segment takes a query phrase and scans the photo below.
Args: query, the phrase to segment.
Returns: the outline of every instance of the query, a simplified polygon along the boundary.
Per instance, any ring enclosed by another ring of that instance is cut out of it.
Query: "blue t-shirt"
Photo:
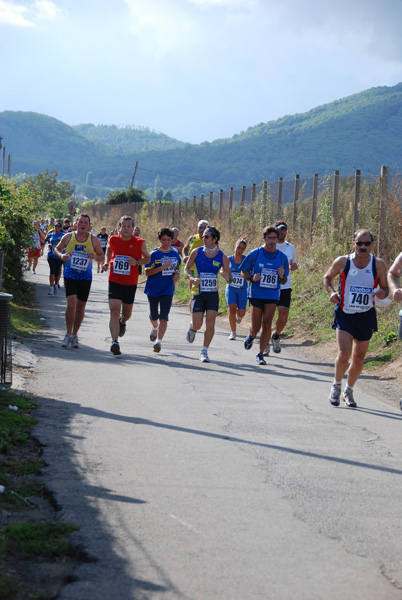
[[[158,297],[164,295],[168,295],[173,296],[174,292],[174,287],[173,276],[178,267],[181,263],[181,259],[178,253],[175,249],[171,248],[170,250],[164,251],[160,249],[156,249],[151,252],[150,261],[145,270],[146,273],[148,269],[159,267],[167,261],[172,260],[172,266],[155,274],[147,277],[144,293],[152,297]]]
[[[241,275],[241,270],[243,270],[243,263],[247,256],[243,256],[241,263],[237,264],[234,261],[234,255],[230,255],[229,260],[230,268],[233,279],[233,282],[230,284],[226,284],[229,286],[236,289],[243,289],[247,288],[248,282]]]
[[[54,232],[48,235],[47,242],[51,245],[51,249],[50,246],[48,252],[48,257],[59,259],[59,257],[54,254],[53,251],[54,249],[58,244],[64,235],[65,235],[64,232],[58,233]]]
[[[272,253],[267,252],[262,246],[251,251],[242,263],[242,270],[250,272],[252,275],[257,274],[261,274],[261,279],[250,284],[247,297],[251,298],[275,300],[279,300],[280,292],[280,285],[278,273],[278,268],[283,266],[285,276],[289,276],[289,264],[286,255],[279,250]]]

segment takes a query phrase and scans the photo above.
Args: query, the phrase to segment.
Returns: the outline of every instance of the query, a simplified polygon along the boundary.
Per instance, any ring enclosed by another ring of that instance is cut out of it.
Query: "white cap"
[[[209,226],[209,222],[206,220],[200,220],[198,223],[198,228],[202,226],[204,223],[208,226]]]

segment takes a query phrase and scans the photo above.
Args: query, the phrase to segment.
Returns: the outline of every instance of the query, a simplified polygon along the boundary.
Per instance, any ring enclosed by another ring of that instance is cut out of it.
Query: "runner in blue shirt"
[[[160,242],[160,247],[152,251],[150,258],[150,264],[145,268],[145,272],[147,279],[144,293],[148,295],[148,299],[150,310],[150,319],[152,326],[150,340],[154,342],[153,351],[159,353],[161,349],[161,343],[167,328],[174,291],[175,283],[179,282],[180,274],[180,267],[181,259],[177,251],[170,246],[175,233],[170,229],[165,227],[158,230],[158,238]]]
[[[229,310],[229,321],[231,332],[229,336],[229,340],[236,340],[236,324],[240,324],[245,314],[247,305],[247,291],[248,285],[241,273],[242,265],[245,258],[244,253],[248,244],[244,238],[239,238],[235,245],[235,253],[228,258],[233,279],[232,283],[228,283],[225,290],[225,295]]]
[[[272,322],[280,294],[280,285],[286,283],[289,272],[289,266],[287,256],[276,248],[279,238],[279,231],[273,226],[267,226],[263,231],[264,245],[251,251],[243,262],[241,273],[243,277],[251,282],[248,293],[249,297],[251,321],[249,334],[244,342],[245,350],[251,349],[255,338],[261,328],[260,345],[260,351],[256,356],[256,360],[259,365],[267,365],[263,355],[264,351],[270,339]]]
[[[61,274],[62,266],[63,262],[53,251],[63,237],[64,233],[61,222],[57,222],[54,227],[54,228],[47,236],[46,241],[48,244],[48,252],[47,259],[50,269],[49,281],[50,285],[48,295],[53,295],[57,294],[58,287]]]

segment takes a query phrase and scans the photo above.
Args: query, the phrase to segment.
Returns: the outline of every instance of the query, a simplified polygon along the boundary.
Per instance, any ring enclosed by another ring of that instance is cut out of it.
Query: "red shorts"
[[[40,257],[41,248],[36,248],[34,249],[28,248],[27,251],[29,257],[32,258],[36,257]]]

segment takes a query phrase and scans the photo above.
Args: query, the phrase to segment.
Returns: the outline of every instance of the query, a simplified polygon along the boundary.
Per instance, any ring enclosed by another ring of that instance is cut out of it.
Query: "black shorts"
[[[73,295],[76,295],[79,300],[83,302],[87,302],[92,282],[92,280],[78,280],[64,277],[64,284],[66,297]]]
[[[47,259],[50,269],[50,273],[51,275],[55,275],[56,278],[60,275],[63,262],[61,259],[52,256],[48,256]]]
[[[109,280],[108,297],[109,300],[116,299],[121,300],[125,304],[133,305],[135,296],[136,293],[137,285],[128,285],[120,284]]]
[[[150,318],[152,321],[156,321],[159,319],[169,320],[169,314],[172,304],[173,296],[169,295],[163,295],[156,297],[148,296],[148,300],[150,309]]]
[[[278,306],[282,306],[288,308],[290,307],[291,299],[291,288],[287,288],[280,291],[280,297],[278,302]]]
[[[205,311],[212,310],[218,312],[219,306],[219,293],[214,291],[215,292],[203,292],[197,295],[192,296],[191,303],[191,313],[204,313]]]
[[[253,298],[249,298],[249,302],[251,306],[258,308],[262,310],[263,310],[265,305],[268,304],[273,304],[277,305],[278,304],[278,300],[266,299]]]
[[[373,333],[377,331],[377,322],[376,311],[374,307],[365,312],[348,314],[344,312],[339,306],[335,306],[335,315],[334,322],[331,329],[337,329],[345,331],[352,335],[357,341],[367,341],[371,339]]]

